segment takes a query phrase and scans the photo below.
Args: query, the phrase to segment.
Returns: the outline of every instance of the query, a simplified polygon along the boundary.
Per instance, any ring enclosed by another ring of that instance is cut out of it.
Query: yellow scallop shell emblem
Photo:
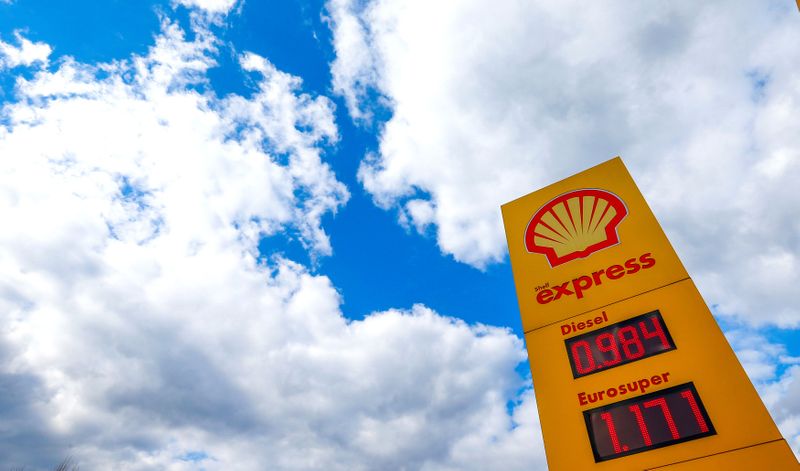
[[[597,189],[580,189],[558,196],[541,207],[534,215],[529,223],[525,233],[525,244],[528,252],[544,254],[552,267],[580,258],[584,258],[595,252],[620,243],[616,228],[628,213],[625,204],[619,197],[608,191]]]

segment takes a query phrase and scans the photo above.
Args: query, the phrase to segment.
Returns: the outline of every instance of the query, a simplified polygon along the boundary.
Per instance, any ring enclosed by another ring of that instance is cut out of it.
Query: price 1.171
[[[599,462],[712,435],[716,432],[692,382],[587,411],[584,414],[595,459]]]

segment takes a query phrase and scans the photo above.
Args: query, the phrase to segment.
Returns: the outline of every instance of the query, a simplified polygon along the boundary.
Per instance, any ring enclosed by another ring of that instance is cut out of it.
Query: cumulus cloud
[[[7,68],[13,68],[21,66],[30,66],[37,63],[40,67],[46,67],[48,63],[48,58],[52,52],[52,48],[48,44],[40,42],[33,42],[23,37],[18,31],[14,34],[18,47],[0,40],[0,70]]]
[[[340,311],[341,297],[329,279],[283,257],[262,258],[257,247],[264,236],[295,232],[313,254],[330,254],[332,248],[319,220],[345,204],[349,194],[323,159],[327,146],[338,139],[331,100],[303,93],[301,80],[276,69],[267,59],[248,52],[239,58],[244,73],[251,74],[256,87],[249,96],[216,97],[205,74],[214,64],[215,38],[201,29],[190,42],[178,26],[167,21],[148,54],[124,61],[91,65],[63,58],[52,68],[17,80],[16,101],[3,106],[0,118],[0,247],[0,405],[5,412],[0,431],[0,453],[6,465],[45,470],[69,454],[85,469],[160,469],[289,470],[324,469],[519,470],[545,466],[534,398],[514,369],[525,358],[521,340],[506,329],[467,324],[420,307],[376,313],[358,321],[347,321]]]
[[[174,0],[174,5],[182,5],[191,8],[196,8],[204,11],[210,14],[227,14],[240,0]]]
[[[359,121],[375,107],[389,107],[392,116],[381,127],[379,148],[364,158],[358,177],[380,207],[398,210],[400,221],[425,233],[432,228],[442,251],[478,268],[503,259],[506,247],[498,205],[619,154],[623,157],[704,294],[723,313],[753,323],[800,327],[800,315],[792,290],[800,281],[800,227],[797,216],[800,198],[793,188],[800,175],[800,122],[792,117],[800,114],[800,79],[795,66],[800,60],[795,6],[785,1],[749,1],[735,4],[684,2],[633,5],[623,1],[592,4],[575,1],[498,2],[423,2],[332,0],[328,2],[336,57],[331,66],[334,88],[346,99],[351,115]]]
[[[369,28],[360,14],[359,7],[365,5],[347,0],[335,0],[330,3],[328,11],[330,15],[329,22],[334,30],[333,43],[337,59],[331,64],[333,85],[334,90],[344,96],[350,115],[357,120],[367,120],[371,115],[364,102],[369,96],[368,91],[376,86],[380,77],[377,65],[379,58],[369,44]]]

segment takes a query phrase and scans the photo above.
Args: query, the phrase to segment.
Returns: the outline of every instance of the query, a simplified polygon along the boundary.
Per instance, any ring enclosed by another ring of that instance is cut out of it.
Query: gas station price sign
[[[574,378],[580,377],[622,365],[675,349],[675,345],[659,311],[655,310],[651,312],[584,334],[565,340],[565,344]]]
[[[682,471],[776,469],[800,469],[790,447],[780,433],[707,306],[620,158],[613,159],[501,206],[549,470],[553,471],[591,470],[616,471],[647,470]]]
[[[596,462],[618,458],[656,448],[660,448],[716,434],[714,427],[692,382],[593,409],[584,411],[584,416]]]

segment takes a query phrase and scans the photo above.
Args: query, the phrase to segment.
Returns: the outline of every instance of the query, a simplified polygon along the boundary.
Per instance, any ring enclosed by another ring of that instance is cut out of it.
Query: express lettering
[[[536,299],[539,304],[546,304],[550,302],[555,301],[565,296],[570,296],[575,295],[577,299],[583,298],[586,292],[594,286],[602,285],[604,277],[609,280],[617,280],[622,278],[627,275],[632,275],[642,270],[651,268],[657,263],[651,253],[646,253],[637,258],[632,258],[626,261],[623,265],[615,264],[605,269],[601,269],[592,273],[591,275],[582,275],[570,281],[560,284],[556,284],[551,288],[542,289],[537,292]]]

